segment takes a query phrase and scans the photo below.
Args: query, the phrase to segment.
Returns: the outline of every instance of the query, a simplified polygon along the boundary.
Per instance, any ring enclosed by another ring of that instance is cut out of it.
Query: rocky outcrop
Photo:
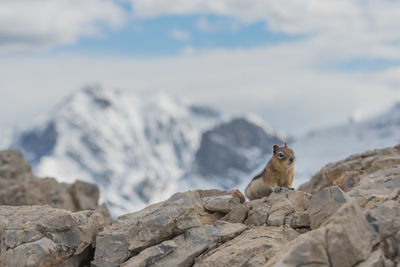
[[[12,150],[0,151],[0,205],[9,205],[13,206],[28,205],[49,205],[55,208],[67,209],[71,211],[88,210],[86,209],[94,210],[99,208],[98,202],[99,198],[99,190],[96,185],[91,184],[81,181],[77,181],[71,185],[59,183],[53,178],[38,178],[33,175],[30,167],[25,161],[20,152]],[[103,206],[100,210],[105,214],[108,214]]]
[[[122,216],[112,225],[106,228],[97,236],[94,266],[241,266],[297,266],[302,265],[325,266],[394,266],[400,262],[400,255],[400,168],[396,163],[399,148],[396,147],[350,157],[339,164],[332,164],[323,168],[306,187],[310,188],[309,192],[283,189],[280,193],[273,193],[268,197],[246,202],[239,191],[220,191],[216,190],[192,191],[176,194],[168,200],[148,207],[142,211]]]
[[[196,267],[202,266],[206,267],[221,266],[244,266],[255,267],[265,265],[274,255],[278,253],[288,245],[289,241],[298,236],[297,232],[289,227],[276,227],[258,226],[256,227],[252,227],[233,239],[223,244],[216,248],[206,252],[197,258],[194,265]]]
[[[306,191],[282,189],[280,193],[273,193],[267,197],[247,202],[240,191],[200,190],[177,193],[165,201],[151,205],[140,211],[121,216],[106,227],[102,215],[95,211],[72,212],[44,206],[16,207],[0,206],[0,266],[83,266],[90,263],[92,267],[135,266],[206,266],[302,266],[398,266],[400,262],[400,167],[397,163],[400,157],[399,146],[352,156],[341,162],[327,165],[303,187]],[[98,208],[89,196],[96,194],[96,190],[84,183],[79,182],[72,186],[66,186],[73,208]],[[0,170],[5,178],[1,182],[8,187],[12,185],[10,177],[30,183],[29,168],[16,156],[19,166],[10,161]],[[5,158],[0,157],[4,166]]]
[[[197,256],[208,250],[237,236],[248,228],[244,225],[217,221],[213,224],[192,228],[177,236],[170,240],[165,241],[158,245],[144,250],[136,256],[132,258],[121,266],[127,267],[144,266],[152,265],[153,266],[191,266]]]
[[[22,206],[18,207],[8,206],[0,206],[0,266],[24,266],[28,267],[45,266],[61,266],[66,267],[83,266],[90,263],[93,254],[96,234],[103,228],[103,218],[100,213],[93,211],[82,211],[74,213],[65,210],[57,209],[46,206]]]
[[[400,225],[400,167],[398,163],[400,159],[400,146],[379,150],[371,151],[361,154],[352,156],[343,161],[327,165],[306,184],[300,187],[310,192],[316,192],[311,199],[309,207],[311,229],[316,229],[300,236],[288,245],[285,253],[277,254],[275,260],[268,264],[275,263],[279,266],[294,266],[300,262],[306,265],[355,266],[397,266],[400,262],[400,241],[399,237]],[[337,188],[333,190],[332,184],[338,185],[348,193],[344,193]],[[311,201],[315,197],[317,201]],[[319,214],[314,213],[319,210]]]
[[[320,190],[329,186],[336,185],[346,192],[351,190],[358,185],[363,178],[380,170],[388,170],[392,168],[397,168],[400,164],[400,145],[397,146],[379,150],[375,150],[369,151],[359,154],[352,155],[345,159],[344,160],[329,164],[324,167],[316,174],[312,177],[310,181],[300,186],[298,190],[312,193],[316,193]]]
[[[129,260],[131,266],[133,262],[163,262],[169,266],[190,266],[196,256],[212,245],[234,236],[238,234],[246,228],[243,224],[237,226],[228,222],[215,224],[217,220],[222,218],[227,213],[225,205],[226,199],[235,199],[231,201],[239,204],[244,201],[244,196],[238,191],[199,190],[176,194],[166,201],[152,205],[140,211],[119,217],[117,221],[98,235],[96,242],[97,246],[93,266],[117,266]],[[177,256],[171,257],[171,261],[165,262],[165,256],[174,253],[183,253],[181,247],[192,243],[194,247],[188,247],[185,255],[193,260],[186,258],[176,262]],[[207,211],[202,203],[209,203],[211,198],[221,200],[221,205],[214,205],[214,211]],[[198,248],[198,243],[206,242]],[[153,251],[160,252],[155,257]],[[162,243],[170,239],[172,242]],[[151,258],[143,258],[146,254]],[[163,250],[168,250],[168,253]]]

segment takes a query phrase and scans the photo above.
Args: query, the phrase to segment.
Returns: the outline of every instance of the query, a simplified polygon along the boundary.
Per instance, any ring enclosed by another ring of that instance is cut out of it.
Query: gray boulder
[[[73,266],[81,266],[90,262],[96,235],[103,227],[103,219],[102,215],[94,211],[83,211],[74,213],[64,210],[56,209],[46,206],[22,206],[18,207],[8,206],[0,206],[0,266]]]
[[[57,182],[54,178],[39,178],[34,176],[30,167],[26,162],[20,152],[13,150],[0,151],[0,205],[9,205],[13,206],[28,205],[49,205],[56,208],[65,209],[72,211],[87,210],[93,210],[100,209],[105,216],[108,214],[107,207],[99,207],[98,203],[99,199],[99,190],[97,186],[86,182],[78,181],[71,185]]]
[[[262,199],[249,202],[250,211],[248,212],[248,216],[245,222],[246,224],[259,226],[265,224],[269,226],[277,226],[288,225],[295,229],[298,228],[309,228],[310,226],[309,216],[307,210],[307,206],[310,199],[311,195],[307,193],[295,190],[291,190],[284,188],[280,193],[273,193],[268,197]]]
[[[273,227],[259,226],[248,229],[238,236],[214,249],[208,251],[197,258],[194,265],[196,267],[208,267],[219,266],[224,267],[241,266],[256,267],[265,265],[274,255],[278,253],[288,245],[289,241],[300,235],[297,232],[289,227]]]
[[[310,200],[308,203],[307,210],[309,214],[310,220],[310,225],[311,229],[315,229],[319,227],[323,222],[333,214],[345,203],[351,201],[347,196],[338,186],[333,186],[323,189],[316,194],[311,196]]]
[[[207,250],[215,247],[237,236],[247,229],[247,226],[240,224],[232,224],[232,223],[216,221],[213,225],[206,225],[188,230],[184,233],[176,237],[171,240],[165,241],[154,247],[147,248],[121,266],[126,267],[149,266],[158,266],[162,267],[167,266],[188,267],[193,265],[195,258]]]

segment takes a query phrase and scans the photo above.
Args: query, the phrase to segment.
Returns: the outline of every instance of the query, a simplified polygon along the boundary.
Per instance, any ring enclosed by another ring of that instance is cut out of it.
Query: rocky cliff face
[[[322,169],[323,177],[314,177],[310,184],[302,186],[310,192],[284,190],[280,193],[262,199],[246,202],[238,191],[194,191],[176,194],[166,201],[149,207],[139,212],[120,217],[114,225],[107,227],[97,237],[94,266],[267,266],[296,266],[303,265],[326,266],[394,266],[400,262],[400,171],[398,161],[400,157],[400,146],[383,150],[370,151],[327,166]]]
[[[0,206],[0,266],[83,266],[90,262],[91,266],[198,266],[297,266],[301,265],[322,266],[395,266],[400,264],[400,146],[381,150],[369,151],[326,166],[308,183],[301,187],[305,191],[284,189],[279,193],[273,193],[268,197],[247,202],[240,191],[200,190],[177,193],[165,201],[151,205],[140,211],[121,216],[111,224],[105,227],[101,214],[95,211],[72,212],[43,206],[26,206],[20,207]],[[0,168],[0,177],[26,179],[15,174],[28,172],[30,166],[13,164],[10,160]],[[31,257],[22,257],[28,253]]]

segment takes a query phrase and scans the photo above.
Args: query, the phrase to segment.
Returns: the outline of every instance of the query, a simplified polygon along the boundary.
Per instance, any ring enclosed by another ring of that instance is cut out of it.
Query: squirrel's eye
[[[285,158],[284,157],[284,154],[281,152],[278,153],[278,158],[281,159]]]

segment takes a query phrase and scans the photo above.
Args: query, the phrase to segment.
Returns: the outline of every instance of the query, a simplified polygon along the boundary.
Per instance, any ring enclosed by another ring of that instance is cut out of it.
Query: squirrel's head
[[[285,142],[283,147],[281,147],[277,144],[273,145],[273,156],[272,156],[276,163],[283,168],[293,168],[295,163],[295,156],[293,150],[287,147],[287,143]]]

